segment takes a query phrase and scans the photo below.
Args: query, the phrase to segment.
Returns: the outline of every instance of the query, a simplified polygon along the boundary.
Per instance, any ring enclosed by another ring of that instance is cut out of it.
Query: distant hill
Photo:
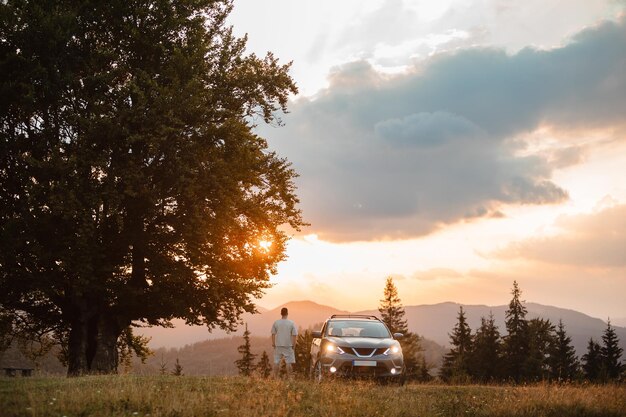
[[[449,344],[449,335],[455,324],[460,304],[451,302],[428,305],[405,306],[406,316],[410,330],[445,347]],[[572,310],[532,303],[525,303],[528,310],[528,318],[541,317],[551,320],[555,324],[562,319],[580,357],[586,350],[586,346],[590,336],[599,341],[606,327],[606,321]],[[273,321],[280,317],[280,308],[284,306],[290,310],[289,317],[303,328],[309,328],[322,322],[332,314],[348,314],[349,312],[309,301],[292,301],[271,310],[266,310],[254,315],[245,314],[243,320],[247,322],[252,335],[261,337],[269,334]],[[210,333],[204,328],[183,325],[172,329],[155,328],[137,329],[138,333],[153,337],[150,345],[153,349],[160,347],[179,347],[201,341],[233,336],[221,331]],[[480,324],[480,318],[492,312],[501,332],[506,333],[504,325],[505,311],[509,306],[463,305],[470,326],[474,331]],[[613,323],[622,346],[626,349],[626,328],[617,326],[617,323]],[[377,310],[367,310],[356,313],[380,315]],[[241,335],[241,330],[234,335]]]
[[[238,370],[233,362],[241,357],[236,348],[243,343],[243,337],[235,336],[211,340],[207,340],[182,347],[170,349],[162,348],[156,350],[154,355],[148,358],[145,364],[134,358],[132,372],[139,374],[157,374],[161,372],[161,364],[165,367],[167,374],[172,372],[177,359],[182,367],[184,375],[236,375]],[[260,355],[256,358],[257,362],[262,352],[266,351],[272,360],[271,338],[267,337],[251,337],[250,341],[252,353]]]

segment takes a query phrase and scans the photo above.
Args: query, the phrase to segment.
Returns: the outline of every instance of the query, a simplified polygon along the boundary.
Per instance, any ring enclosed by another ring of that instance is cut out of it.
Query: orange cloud
[[[501,258],[522,258],[549,263],[591,267],[603,267],[607,268],[626,267],[626,205],[617,205],[591,214],[586,214],[562,217],[554,225],[559,228],[560,233],[554,236],[530,239],[512,244],[496,254]]]

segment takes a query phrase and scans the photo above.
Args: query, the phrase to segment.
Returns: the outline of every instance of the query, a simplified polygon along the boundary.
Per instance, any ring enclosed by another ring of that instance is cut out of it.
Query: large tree
[[[419,358],[418,355],[421,349],[418,335],[409,331],[407,322],[405,318],[405,311],[398,294],[397,289],[393,281],[392,277],[387,277],[384,291],[384,297],[380,301],[378,309],[384,322],[392,333],[402,333],[403,337],[399,340],[403,353],[404,361],[406,369],[406,375],[411,378],[417,378],[420,368]]]
[[[4,309],[25,316],[63,340],[68,349],[68,375],[116,372],[118,362],[117,345],[119,336],[133,323],[167,326],[172,318],[182,318],[189,324],[234,329],[242,312],[254,312],[253,298],[261,296],[278,262],[283,258],[287,237],[283,224],[298,230],[302,223],[293,181],[295,174],[288,163],[267,149],[267,143],[253,132],[255,122],[280,123],[277,113],[285,111],[289,95],[297,91],[286,66],[269,54],[263,58],[245,54],[246,39],[235,38],[225,21],[232,7],[230,0],[35,0],[9,0],[0,2],[0,232],[0,303]]]

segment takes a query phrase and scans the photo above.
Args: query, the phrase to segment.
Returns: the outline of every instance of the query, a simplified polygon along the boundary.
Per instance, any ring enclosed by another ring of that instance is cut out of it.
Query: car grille
[[[387,349],[388,348],[379,348],[375,349],[371,348],[354,348],[353,346],[352,350],[357,356],[366,357],[383,354]]]

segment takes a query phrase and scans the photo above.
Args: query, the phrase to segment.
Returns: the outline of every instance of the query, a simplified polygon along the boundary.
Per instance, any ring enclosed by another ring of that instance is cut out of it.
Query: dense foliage
[[[293,181],[295,174],[288,163],[267,149],[266,141],[253,133],[254,122],[281,124],[276,112],[285,111],[288,96],[297,91],[286,65],[280,65],[271,53],[263,58],[245,54],[246,39],[237,39],[225,22],[233,4],[228,0],[78,0],[9,0],[0,2],[0,224],[0,307],[11,317],[0,323],[27,322],[34,334],[46,334],[66,347],[69,375],[116,372],[119,361],[118,338],[133,324],[168,325],[173,318],[183,318],[188,324],[234,329],[242,313],[254,311],[253,298],[261,296],[278,262],[283,258],[287,237],[282,225],[298,229],[302,224]]]
[[[491,382],[495,380],[499,377],[501,367],[502,355],[501,335],[496,324],[492,312],[488,318],[482,317],[480,326],[476,331],[473,343],[470,350],[469,374],[476,380],[480,382]]]
[[[602,345],[592,339],[589,340],[586,354],[582,356],[584,375],[589,380],[599,382],[622,380],[626,377],[626,364],[621,361],[623,350],[619,345],[619,340],[614,329],[609,321],[602,337]]]

